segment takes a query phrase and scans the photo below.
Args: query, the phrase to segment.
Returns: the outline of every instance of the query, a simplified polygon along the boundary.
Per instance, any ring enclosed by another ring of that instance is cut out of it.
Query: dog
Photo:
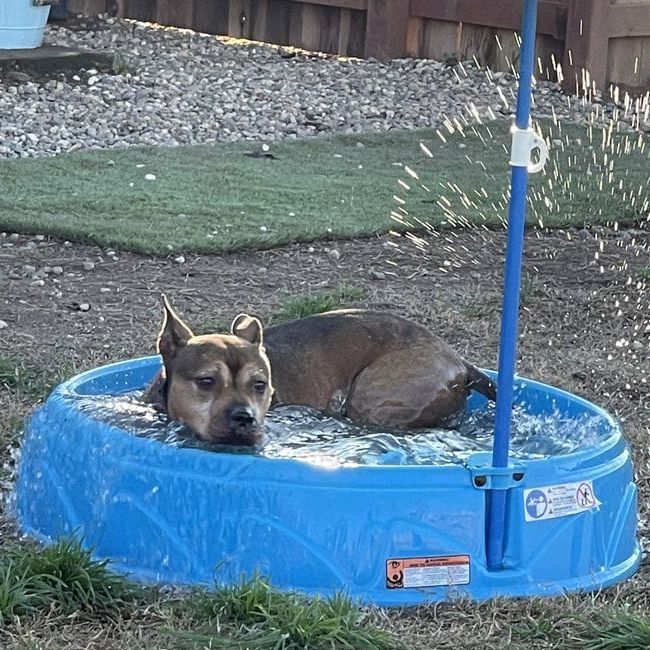
[[[393,314],[363,310],[341,310],[328,312],[263,329],[260,319],[242,313],[233,320],[230,333],[195,336],[163,296],[164,322],[156,343],[164,368],[145,392],[145,399],[174,420],[185,423],[199,439],[211,443],[253,447],[261,443],[267,410],[278,404],[304,405],[363,424],[408,430],[439,426],[446,427],[464,409],[469,391],[476,390],[491,400],[496,400],[496,386],[486,375],[422,326]]]

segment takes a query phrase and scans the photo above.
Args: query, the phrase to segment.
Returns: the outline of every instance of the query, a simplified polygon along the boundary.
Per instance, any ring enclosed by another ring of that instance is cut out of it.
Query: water
[[[456,429],[425,429],[408,433],[358,426],[347,420],[334,418],[307,407],[282,406],[268,413],[265,444],[259,448],[237,448],[207,444],[196,439],[186,427],[169,420],[141,399],[142,390],[116,395],[70,396],[76,407],[99,421],[115,425],[134,435],[154,439],[176,447],[193,447],[215,452],[255,454],[267,458],[288,458],[303,462],[331,467],[347,465],[404,465],[463,464],[472,453],[491,450],[494,421],[494,407],[461,416]],[[538,415],[527,414],[521,407],[515,407],[512,429],[511,448],[513,458],[530,459],[567,454],[577,450],[589,448],[603,440],[602,419],[596,416],[585,416],[578,419],[568,418],[559,413]]]

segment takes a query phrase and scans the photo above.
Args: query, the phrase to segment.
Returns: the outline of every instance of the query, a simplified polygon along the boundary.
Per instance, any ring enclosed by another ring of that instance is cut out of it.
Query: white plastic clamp
[[[514,125],[511,127],[512,139],[510,165],[520,167],[526,167],[529,173],[537,173],[543,169],[548,157],[548,148],[544,139],[534,132],[533,128],[521,129]],[[535,164],[531,160],[531,154],[536,148],[539,153],[539,160]]]

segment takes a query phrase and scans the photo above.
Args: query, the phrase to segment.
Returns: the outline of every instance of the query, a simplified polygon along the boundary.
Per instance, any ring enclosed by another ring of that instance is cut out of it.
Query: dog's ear
[[[233,321],[231,328],[232,334],[249,342],[258,345],[262,345],[263,341],[263,327],[261,322],[257,317],[242,313],[237,316]]]
[[[173,357],[178,349],[186,344],[188,340],[194,336],[190,329],[173,310],[166,297],[163,294],[164,321],[157,342],[158,352],[162,355],[165,360]]]

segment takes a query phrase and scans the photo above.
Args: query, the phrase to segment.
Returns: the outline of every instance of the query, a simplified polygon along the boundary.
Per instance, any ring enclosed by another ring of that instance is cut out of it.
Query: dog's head
[[[248,446],[258,444],[263,436],[264,419],[271,402],[273,392],[270,365],[263,346],[263,329],[260,320],[246,314],[239,314],[233,321],[230,334],[215,334],[196,336],[172,309],[164,296],[164,322],[158,338],[158,350],[163,359],[166,379],[166,410],[171,419],[187,424],[199,439],[212,443]]]

